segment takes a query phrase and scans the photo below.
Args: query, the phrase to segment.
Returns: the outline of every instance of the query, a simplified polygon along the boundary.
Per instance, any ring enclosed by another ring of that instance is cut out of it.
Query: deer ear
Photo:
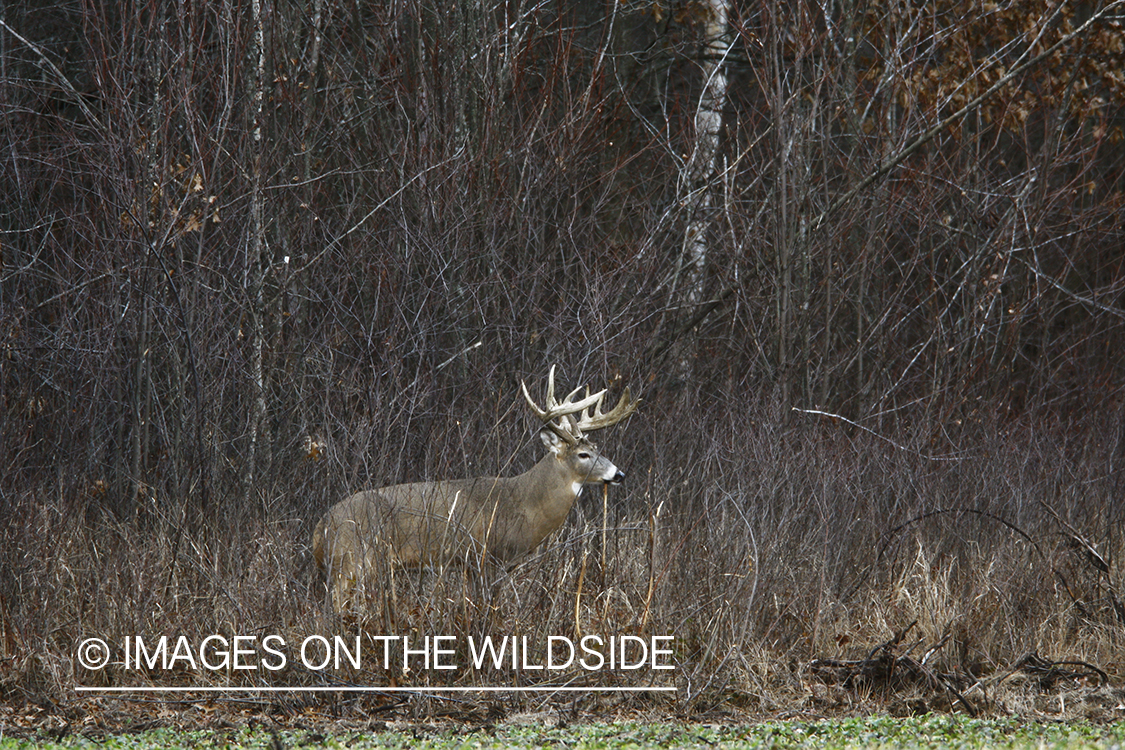
[[[564,449],[566,445],[554,431],[545,428],[539,431],[539,436],[543,443],[557,458]]]

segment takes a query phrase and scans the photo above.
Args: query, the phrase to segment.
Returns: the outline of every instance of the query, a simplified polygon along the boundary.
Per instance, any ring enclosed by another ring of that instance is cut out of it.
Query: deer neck
[[[581,480],[575,480],[563,461],[550,452],[528,471],[518,477],[519,496],[514,499],[528,521],[529,527],[537,538],[533,541],[532,548],[560,526],[565,520],[583,486]]]

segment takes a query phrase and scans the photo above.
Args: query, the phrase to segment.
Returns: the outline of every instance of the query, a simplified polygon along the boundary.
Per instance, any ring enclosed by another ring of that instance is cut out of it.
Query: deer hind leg
[[[330,594],[333,611],[339,614],[346,612],[354,604],[353,597],[357,582],[359,572],[354,560],[353,554],[337,547],[329,558],[327,573],[330,589]]]
[[[352,594],[355,587],[355,580],[354,575],[340,573],[337,577],[332,590],[332,599],[333,609],[337,614],[341,614],[349,610],[353,603],[353,599]]]
[[[377,596],[384,587],[380,585],[379,573],[388,567],[385,550],[380,553],[375,544],[368,542],[360,542],[364,548],[358,550],[354,549],[340,556],[336,566],[332,596],[333,608],[339,614],[353,609],[360,610],[369,609],[372,602],[378,601]]]

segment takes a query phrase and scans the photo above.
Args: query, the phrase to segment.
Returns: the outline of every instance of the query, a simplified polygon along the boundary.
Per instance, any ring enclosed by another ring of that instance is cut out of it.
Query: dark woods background
[[[630,386],[645,399],[639,414],[600,441],[631,480],[611,493],[610,535],[576,533],[601,523],[601,497],[589,497],[527,579],[569,582],[585,552],[610,545],[602,592],[600,623],[676,633],[693,692],[757,684],[746,653],[817,654],[870,644],[919,617],[931,636],[956,635],[958,668],[981,670],[1038,647],[1120,665],[1123,418],[1125,67],[1121,2],[664,2],[193,2],[7,4],[0,33],[0,496],[3,689],[25,695],[72,683],[71,644],[83,634],[258,627],[323,615],[324,594],[306,553],[311,527],[329,504],[366,485],[525,470],[540,454],[517,387],[523,377],[537,395],[551,363],[567,384]],[[791,410],[827,410],[851,422]]]

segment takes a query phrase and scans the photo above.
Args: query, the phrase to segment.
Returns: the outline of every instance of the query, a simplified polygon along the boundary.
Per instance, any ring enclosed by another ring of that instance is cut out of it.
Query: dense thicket
[[[28,2],[6,6],[0,31],[0,497],[3,618],[20,626],[41,604],[86,611],[105,565],[132,567],[147,559],[139,538],[165,541],[149,563],[189,569],[225,592],[263,534],[278,542],[294,601],[317,600],[302,547],[319,513],[345,493],[368,484],[525,469],[534,458],[517,383],[538,380],[556,362],[568,383],[631,384],[645,399],[641,414],[611,439],[614,457],[637,481],[618,502],[618,523],[673,513],[660,581],[705,580],[691,609],[736,607],[699,625],[698,651],[729,666],[717,642],[756,635],[797,644],[806,617],[836,617],[809,586],[840,596],[896,580],[885,542],[911,565],[930,554],[898,543],[917,532],[936,556],[949,545],[1021,543],[997,518],[1045,541],[1060,528],[1050,506],[1107,551],[1119,550],[1125,285],[1125,72],[1120,0],[1088,3],[858,0],[741,3],[714,37],[715,2],[507,3],[190,1],[171,3]],[[1121,634],[1120,564],[1094,580],[1083,614]],[[63,529],[95,547],[57,553],[94,561],[82,573],[52,557]],[[699,114],[712,105],[722,114],[716,149],[705,162]],[[967,510],[952,541],[940,521],[909,522],[932,510]],[[1042,612],[1073,606],[1080,593],[1051,593]],[[144,593],[161,601],[179,586],[171,574]],[[1014,619],[1042,617],[997,594]],[[755,615],[751,603],[769,591],[777,610]],[[852,421],[827,423],[792,408],[827,411]],[[1024,578],[1014,575],[995,590],[1018,591]],[[710,79],[726,76],[717,105]]]

